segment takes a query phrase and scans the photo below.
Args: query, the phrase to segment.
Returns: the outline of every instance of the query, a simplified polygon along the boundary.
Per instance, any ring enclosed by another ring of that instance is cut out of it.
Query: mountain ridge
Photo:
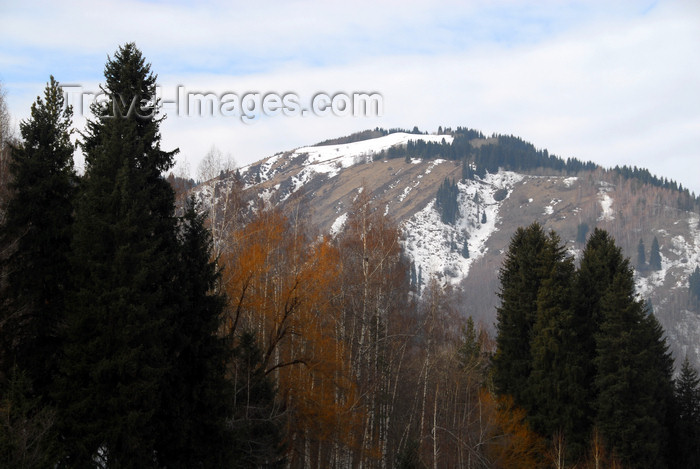
[[[310,217],[321,233],[338,232],[357,194],[366,189],[379,208],[402,228],[404,252],[425,281],[432,276],[460,291],[462,310],[490,327],[495,321],[497,274],[505,247],[516,228],[535,221],[559,233],[571,255],[578,257],[582,248],[581,231],[591,231],[596,226],[610,231],[634,266],[639,239],[648,247],[658,237],[663,268],[657,272],[640,266],[634,270],[638,293],[648,302],[664,327],[678,363],[687,354],[694,364],[700,364],[700,315],[686,291],[687,278],[700,263],[700,204],[694,194],[672,181],[651,175],[647,170],[627,167],[607,169],[571,158],[564,160],[513,136],[485,136],[478,131],[463,128],[442,130],[434,135],[419,132],[376,129],[277,154],[200,185],[194,190],[210,209],[220,210],[223,195],[237,184],[250,211],[265,206],[283,207],[301,200],[310,207]],[[453,223],[443,223],[436,201],[439,188],[448,180],[456,186],[458,215]]]

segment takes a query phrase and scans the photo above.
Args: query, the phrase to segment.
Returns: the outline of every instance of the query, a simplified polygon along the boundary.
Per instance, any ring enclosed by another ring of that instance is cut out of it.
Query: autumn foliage
[[[493,343],[485,332],[454,307],[453,294],[433,281],[422,300],[409,293],[408,264],[401,253],[400,230],[392,220],[380,213],[367,195],[360,194],[351,208],[344,229],[334,237],[317,236],[304,221],[308,218],[303,202],[287,212],[261,207],[252,218],[227,232],[219,262],[223,269],[221,286],[229,301],[222,334],[230,339],[233,351],[244,335],[253,332],[260,349],[260,371],[275,383],[277,403],[267,417],[283,426],[284,459],[292,467],[392,467],[416,447],[416,463],[434,467],[524,467],[541,457],[543,445],[524,423],[523,412],[487,390],[489,353]],[[230,367],[232,376],[241,372],[234,359]]]

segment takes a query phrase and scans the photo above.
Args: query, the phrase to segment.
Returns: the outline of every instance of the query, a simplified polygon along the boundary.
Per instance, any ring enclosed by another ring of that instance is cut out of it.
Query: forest
[[[0,467],[25,468],[241,468],[245,467],[336,468],[502,468],[695,467],[700,458],[700,377],[686,360],[677,376],[659,322],[635,293],[630,265],[610,234],[596,228],[589,234],[580,264],[568,256],[557,234],[534,224],[514,232],[499,274],[496,337],[472,319],[456,293],[434,279],[418,280],[402,250],[400,227],[363,192],[356,198],[343,229],[334,236],[323,235],[308,224],[310,207],[300,196],[283,211],[260,204],[250,212],[241,184],[229,186],[221,204],[206,213],[168,173],[177,150],[162,150],[155,88],[156,76],[136,46],[130,43],[120,47],[104,66],[108,100],[93,105],[93,118],[78,138],[86,160],[85,174],[77,175],[73,167],[72,112],[53,76],[20,127],[21,139],[9,136],[3,108],[0,193]],[[452,201],[455,182],[446,180],[440,194]],[[144,112],[131,113],[122,105],[136,99]],[[445,201],[446,217],[454,216],[454,207]]]

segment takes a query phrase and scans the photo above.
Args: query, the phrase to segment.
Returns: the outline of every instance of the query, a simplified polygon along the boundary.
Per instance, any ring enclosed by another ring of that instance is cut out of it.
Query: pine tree
[[[595,382],[597,397],[595,401],[596,426],[609,446],[624,463],[639,468],[664,468],[668,441],[669,407],[671,403],[672,361],[663,336],[663,331],[653,315],[647,313],[643,303],[635,298],[632,270],[628,267],[618,271],[601,299],[601,309],[602,319],[599,331],[596,335],[597,353],[595,360],[597,371]]]
[[[700,267],[696,267],[695,269],[689,278],[689,290],[691,297],[694,301],[700,301]]]
[[[649,266],[651,269],[657,271],[662,269],[660,251],[659,243],[657,237],[654,237],[652,244],[651,249],[649,260]]]
[[[156,446],[160,465],[171,468],[210,467],[230,467],[236,456],[232,453],[233,433],[227,426],[233,415],[234,392],[233,384],[227,377],[226,363],[230,354],[224,337],[219,336],[226,297],[214,291],[221,273],[211,259],[212,237],[205,225],[206,214],[198,214],[194,196],[188,199],[180,225],[179,238],[181,248],[178,284],[178,310],[171,320],[174,329],[168,349],[171,365],[164,379],[157,422],[161,427],[157,433]]]
[[[65,106],[62,91],[52,76],[44,91],[44,98],[38,97],[31,109],[31,117],[19,125],[24,142],[12,151],[10,165],[12,197],[8,204],[5,222],[0,229],[0,244],[9,255],[3,259],[1,267],[7,282],[0,298],[2,331],[2,369],[7,374],[16,364],[32,384],[36,393],[44,398],[48,397],[48,387],[56,375],[59,350],[58,329],[63,317],[72,221],[72,203],[77,181],[73,168],[73,146],[70,140],[72,109]]]
[[[544,253],[544,264],[548,270],[538,292],[536,321],[533,326],[531,343],[532,369],[528,382],[531,395],[531,408],[529,419],[536,431],[548,438],[560,433],[566,441],[570,460],[574,461],[582,455],[589,435],[585,428],[585,404],[587,383],[584,382],[584,365],[581,361],[582,344],[574,327],[575,320],[572,299],[574,268],[573,259],[566,256],[566,251],[556,234],[551,234],[549,248]]]
[[[638,258],[637,266],[639,270],[643,270],[646,266],[646,262],[645,247],[642,239],[640,237],[639,243],[637,249],[637,260]]]
[[[500,289],[498,293],[501,303],[497,308],[497,328],[496,351],[493,364],[494,383],[499,394],[512,395],[516,404],[530,411],[532,404],[528,388],[528,380],[532,369],[531,340],[533,328],[537,318],[537,303],[539,291],[543,281],[551,272],[551,265],[546,264],[544,252],[552,247],[552,241],[547,238],[541,226],[536,222],[526,228],[519,228],[512,238],[502,266],[499,273]]]
[[[481,219],[481,223],[484,224],[487,222],[487,218],[485,210],[483,211],[482,212]]]
[[[580,353],[585,370],[585,382],[594,382],[588,393],[585,410],[588,431],[595,426],[611,450],[626,463],[638,467],[663,467],[667,447],[671,390],[671,372],[673,364],[663,337],[663,330],[645,304],[635,298],[633,274],[629,262],[607,232],[596,228],[586,244],[580,266],[576,274],[574,300],[576,314],[573,328],[581,338],[583,348]]]
[[[469,241],[465,239],[461,253],[463,258],[468,259],[470,256],[469,247],[468,242]]]
[[[422,265],[419,265],[418,269],[417,282],[417,291],[420,296],[421,293],[423,284],[422,269]]]
[[[674,467],[681,469],[690,469],[695,467],[700,459],[700,378],[697,372],[690,364],[686,357],[681,367],[680,374],[675,384],[675,399],[678,416],[674,433],[673,443]]]
[[[156,420],[161,402],[164,380],[172,368],[168,346],[173,340],[173,321],[179,297],[177,279],[180,248],[176,235],[173,191],[162,175],[172,165],[174,152],[161,151],[159,128],[161,120],[157,117],[156,78],[134,43],[121,47],[105,67],[107,102],[97,102],[92,109],[96,119],[88,122],[83,144],[86,166],[82,190],[77,200],[72,262],[74,290],[70,296],[62,377],[57,394],[60,401],[59,428],[64,434],[68,466],[87,466],[95,462],[112,467],[147,467],[156,465],[155,442],[159,426]]]
[[[624,258],[620,248],[616,246],[614,240],[607,231],[595,228],[585,246],[579,267],[576,272],[574,290],[575,328],[582,343],[582,361],[585,367],[585,382],[590,383],[594,382],[596,371],[594,361],[596,354],[596,337],[602,321],[601,302],[602,297],[618,272],[628,269],[628,263]],[[588,423],[586,431],[592,428],[594,420],[594,411],[592,405],[596,398],[594,386],[589,386],[589,391],[586,400],[589,404],[585,410]]]
[[[7,381],[0,392],[0,468],[39,468],[55,467],[55,463],[58,458],[58,449],[54,425],[55,421],[55,411],[49,406],[41,402],[41,397],[33,397],[32,385],[26,373],[15,366],[10,370]]]
[[[411,289],[415,291],[417,286],[417,274],[416,270],[415,263],[416,262],[412,261],[410,263],[410,275],[409,284],[411,288]]]

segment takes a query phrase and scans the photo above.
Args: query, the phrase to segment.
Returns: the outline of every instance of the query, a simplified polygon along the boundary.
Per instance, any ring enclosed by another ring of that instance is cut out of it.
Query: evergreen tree
[[[55,420],[55,411],[47,405],[41,402],[41,397],[33,397],[32,385],[26,373],[15,366],[9,371],[8,380],[0,391],[0,468],[32,468],[41,469],[55,466],[58,454],[54,424]]]
[[[461,255],[466,259],[468,259],[470,256],[468,241],[469,240],[465,239],[462,250]]]
[[[482,211],[481,219],[481,223],[484,224],[487,222],[487,217],[485,211],[486,210]]]
[[[690,364],[686,357],[681,367],[680,374],[675,385],[675,399],[678,416],[674,433],[673,443],[674,467],[681,469],[690,469],[696,467],[700,457],[700,378],[697,372]]]
[[[696,301],[700,301],[700,267],[696,267],[695,269],[689,278],[689,288],[690,294],[692,299]]]
[[[419,265],[418,269],[417,282],[417,291],[419,295],[420,295],[422,288],[423,283],[422,272],[422,265]]]
[[[158,465],[155,444],[160,426],[157,422],[165,379],[172,371],[171,355],[167,347],[173,341],[180,286],[176,283],[180,248],[176,235],[173,191],[162,175],[172,165],[174,152],[161,151],[159,127],[161,119],[157,117],[156,79],[136,46],[131,43],[120,48],[105,68],[107,101],[95,103],[92,110],[97,119],[88,122],[83,144],[86,166],[82,190],[77,200],[73,248],[73,291],[69,303],[62,379],[57,394],[60,401],[59,427],[65,438],[68,466],[81,467],[95,464],[116,467],[149,467]]]
[[[544,264],[548,270],[538,291],[536,320],[533,326],[531,346],[532,368],[528,383],[531,395],[531,408],[529,419],[536,431],[547,438],[561,433],[566,441],[570,460],[575,461],[584,453],[588,436],[585,423],[586,387],[584,380],[585,367],[581,360],[582,344],[574,327],[575,320],[572,299],[574,268],[573,258],[566,256],[566,249],[556,234],[551,234],[549,248],[543,252]]]
[[[458,201],[459,190],[455,182],[445,178],[445,179],[438,190],[436,198],[436,207],[441,216],[442,222],[448,224],[454,224],[459,214]]]
[[[637,258],[638,260],[637,265],[639,270],[643,270],[646,266],[646,262],[645,247],[642,239],[640,237],[639,243],[637,249]]]
[[[468,158],[464,158],[462,162],[462,179],[465,180],[474,180],[475,174],[474,170],[471,165],[471,163]]]
[[[409,284],[412,290],[415,291],[418,283],[416,269],[414,261],[411,261],[410,266],[410,275]]]
[[[501,303],[497,308],[497,328],[496,351],[493,362],[493,377],[497,392],[513,396],[516,405],[531,411],[532,403],[528,389],[528,380],[532,369],[531,340],[537,316],[537,303],[539,291],[543,281],[551,272],[551,264],[546,266],[545,251],[552,248],[553,240],[548,239],[539,223],[534,223],[526,228],[519,227],[512,238],[502,266],[499,273],[500,289],[498,293]]]
[[[602,321],[601,302],[602,297],[618,271],[628,270],[628,261],[624,259],[620,248],[616,246],[614,240],[607,232],[596,227],[588,240],[584,249],[581,261],[575,277],[574,296],[575,320],[575,327],[582,343],[582,358],[585,368],[585,382],[590,383],[594,382],[596,371],[594,361],[596,354],[596,341],[595,337],[599,330]],[[587,430],[593,427],[594,415],[594,410],[591,404],[585,411],[588,421]],[[589,404],[595,401],[596,395],[594,387],[589,385],[589,392],[586,400]]]
[[[617,271],[612,282],[600,301],[602,318],[599,331],[596,335],[597,353],[595,360],[597,371],[595,382],[597,397],[595,402],[596,426],[609,446],[624,463],[637,468],[660,468],[666,466],[665,462],[668,440],[669,407],[671,403],[673,362],[667,349],[662,329],[652,314],[647,314],[643,303],[635,298],[633,274],[629,267]]]
[[[219,270],[211,259],[212,237],[205,225],[206,214],[197,214],[195,199],[192,195],[187,202],[181,222],[179,239],[181,247],[179,277],[175,282],[180,286],[178,298],[179,307],[172,319],[174,329],[168,349],[171,364],[161,389],[159,413],[156,417],[161,428],[157,433],[156,446],[160,465],[171,468],[210,467],[230,467],[235,457],[233,453],[233,435],[227,424],[233,416],[234,391],[233,384],[226,376],[226,364],[229,353],[224,338],[219,336],[225,299],[222,295],[214,293],[219,276]]]
[[[12,151],[10,165],[12,197],[8,203],[5,222],[0,229],[0,245],[8,256],[2,260],[1,271],[6,280],[0,300],[1,312],[2,370],[7,375],[16,364],[32,384],[37,395],[47,397],[49,385],[56,376],[59,350],[58,329],[63,317],[72,223],[72,203],[77,180],[73,168],[73,146],[70,140],[72,108],[64,106],[62,90],[52,76],[46,87],[43,100],[40,96],[32,106],[30,118],[19,125],[24,142]]]
[[[662,266],[661,265],[661,260],[659,244],[657,237],[654,237],[652,244],[651,249],[649,260],[649,266],[651,269],[656,271],[661,270]]]

